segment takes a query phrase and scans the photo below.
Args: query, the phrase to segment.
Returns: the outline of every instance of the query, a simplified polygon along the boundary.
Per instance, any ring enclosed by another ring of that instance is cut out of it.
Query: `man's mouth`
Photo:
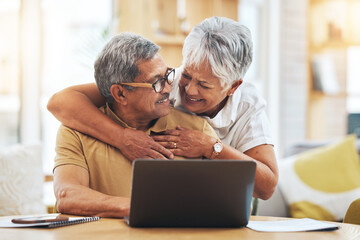
[[[164,94],[162,98],[159,100],[155,102],[158,103],[159,103],[159,104],[168,102],[169,100],[169,94]]]
[[[164,103],[170,100],[168,99],[170,98],[166,98],[162,99],[156,102],[157,103]]]

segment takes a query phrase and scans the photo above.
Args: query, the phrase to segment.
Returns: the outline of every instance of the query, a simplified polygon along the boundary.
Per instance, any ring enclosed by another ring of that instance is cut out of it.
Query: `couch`
[[[258,203],[257,215],[267,216],[290,217],[289,204],[287,203],[285,195],[283,191],[284,191],[279,184],[276,189],[273,195],[270,199],[265,201],[260,199]],[[286,151],[284,158],[279,160],[279,167],[283,162],[280,161],[287,161],[289,157],[294,156],[316,150],[334,143],[330,142],[316,141],[303,141],[305,142],[300,142],[294,145]],[[355,146],[357,150],[358,158],[360,154],[360,138],[355,141]],[[280,167],[279,170],[280,177],[282,173]],[[342,201],[335,204],[342,205]],[[328,219],[319,219],[322,220],[330,220]],[[299,192],[299,196],[303,193]],[[337,219],[335,220],[341,221],[341,219]],[[348,206],[343,206],[346,208]]]
[[[10,146],[0,151],[0,216],[27,214],[37,214],[46,213],[46,208],[43,202],[43,189],[44,177],[42,168],[41,153],[40,145],[24,145],[18,144],[16,145]]]

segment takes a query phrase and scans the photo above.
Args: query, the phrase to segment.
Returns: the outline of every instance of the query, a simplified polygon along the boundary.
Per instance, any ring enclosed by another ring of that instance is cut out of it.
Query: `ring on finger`
[[[175,150],[177,147],[177,143],[175,141],[173,147]]]

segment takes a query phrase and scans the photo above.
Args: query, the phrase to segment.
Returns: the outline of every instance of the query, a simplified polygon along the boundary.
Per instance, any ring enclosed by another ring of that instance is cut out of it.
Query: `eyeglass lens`
[[[164,88],[165,87],[165,83],[166,81],[171,85],[174,80],[174,78],[175,72],[173,68],[171,71],[167,73],[167,74],[164,78],[160,79],[159,80],[155,82],[153,86],[155,91],[157,92],[161,92]]]

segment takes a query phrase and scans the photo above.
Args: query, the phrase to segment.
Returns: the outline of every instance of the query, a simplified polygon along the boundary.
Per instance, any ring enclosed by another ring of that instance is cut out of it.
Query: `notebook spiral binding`
[[[71,220],[56,222],[49,224],[48,227],[51,228],[66,226],[71,225],[90,222],[96,221],[100,219],[100,217],[84,217],[86,218]]]

